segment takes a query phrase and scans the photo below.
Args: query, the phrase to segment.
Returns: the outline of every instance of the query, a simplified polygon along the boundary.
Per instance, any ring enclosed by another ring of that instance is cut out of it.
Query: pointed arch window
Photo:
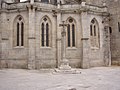
[[[96,19],[92,19],[90,26],[90,35],[91,47],[99,47],[99,28],[98,23]]]
[[[22,17],[20,16],[18,17],[17,17],[14,23],[14,38],[13,36],[14,40],[14,46],[24,46],[24,22]]]
[[[75,39],[76,36],[75,33],[76,35],[75,31],[76,27],[75,29],[75,21],[71,18],[69,18],[67,22],[68,22],[67,31],[67,47],[75,47],[76,43],[75,45],[76,41],[75,43],[76,39],[75,41],[76,37]]]
[[[51,25],[50,20],[46,17],[45,16],[42,20],[40,33],[41,33],[40,39],[41,41],[41,47],[50,47],[50,33]]]

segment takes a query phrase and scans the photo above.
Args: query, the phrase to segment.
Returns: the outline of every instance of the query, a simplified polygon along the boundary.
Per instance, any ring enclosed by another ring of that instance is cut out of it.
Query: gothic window
[[[99,28],[98,23],[96,19],[92,19],[90,26],[90,35],[91,47],[99,47]]]
[[[50,20],[46,17],[45,16],[42,20],[40,33],[41,33],[40,39],[41,41],[41,47],[50,47],[50,33],[51,25]]]
[[[14,46],[24,46],[24,24],[23,19],[20,15],[19,17],[17,17],[14,23],[14,38],[13,36],[14,40]]]
[[[75,37],[76,32],[75,34],[75,28],[76,30],[75,25],[75,21],[71,18],[70,17],[67,21],[68,24],[67,29],[67,36],[66,34],[67,38],[67,47],[75,47],[76,43],[75,45],[76,42],[75,41],[76,38]]]

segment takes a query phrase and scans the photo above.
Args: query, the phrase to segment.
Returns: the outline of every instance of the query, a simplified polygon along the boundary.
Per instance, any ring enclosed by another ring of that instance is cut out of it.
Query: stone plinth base
[[[71,66],[69,65],[69,61],[65,58],[62,60],[60,61],[62,61],[60,66],[59,69],[62,70],[71,70]]]
[[[62,65],[58,68],[61,70],[71,70],[71,67],[68,65]]]
[[[55,73],[66,74],[81,74],[81,72],[79,70],[75,69],[64,70],[57,68],[59,69],[55,69]]]

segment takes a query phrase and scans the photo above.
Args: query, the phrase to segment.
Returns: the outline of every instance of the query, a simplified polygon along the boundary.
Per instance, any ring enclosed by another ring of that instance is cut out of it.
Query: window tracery
[[[14,24],[14,38],[13,36],[14,40],[14,46],[24,46],[24,21],[22,17],[23,16],[18,16],[15,21]]]
[[[98,23],[96,19],[92,19],[91,21],[90,28],[90,35],[91,47],[99,47],[99,28]]]
[[[50,47],[50,33],[51,25],[50,20],[46,17],[45,16],[42,20],[40,33],[41,33],[40,39],[41,41],[41,47]]]
[[[67,21],[68,24],[67,29],[67,47],[75,47],[76,43],[76,32],[75,28],[76,30],[75,23],[75,22],[73,18],[69,18]]]

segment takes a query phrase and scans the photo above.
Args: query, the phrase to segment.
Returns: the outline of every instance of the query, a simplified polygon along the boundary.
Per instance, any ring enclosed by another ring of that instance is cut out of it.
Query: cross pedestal
[[[65,24],[64,20],[63,23],[63,24],[58,25],[63,27],[63,29],[61,34],[62,36],[62,40],[61,38],[62,42],[62,49],[61,47],[62,55],[62,59],[60,63],[60,67],[57,69],[55,69],[55,72],[67,74],[78,74],[82,73],[78,70],[74,69],[73,70],[69,64],[69,60],[67,59],[66,58],[66,34],[65,27],[69,24]]]
[[[62,34],[61,32],[62,36],[62,40],[61,38],[62,42],[62,49],[61,47],[62,51],[62,58],[61,63],[59,69],[62,70],[70,70],[71,68],[69,65],[69,60],[66,59],[66,34],[65,27],[69,24],[65,24],[64,20],[63,23],[63,24],[58,25],[63,27]]]

